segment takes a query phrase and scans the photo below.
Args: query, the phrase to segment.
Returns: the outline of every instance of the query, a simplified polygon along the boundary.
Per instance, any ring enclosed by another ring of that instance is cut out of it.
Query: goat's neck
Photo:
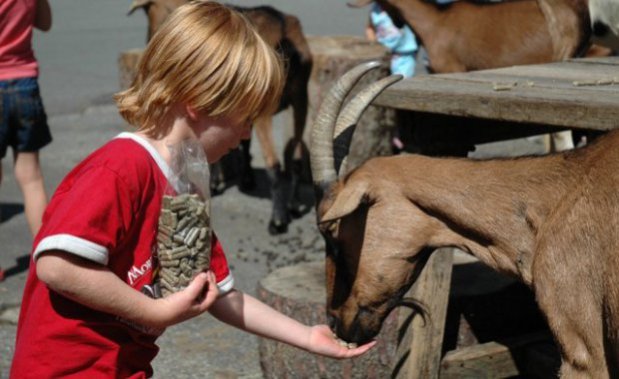
[[[400,172],[399,177],[412,178],[401,184],[404,195],[412,202],[436,222],[437,230],[429,244],[434,247],[453,246],[471,253],[495,269],[521,277],[524,282],[531,283],[531,265],[537,241],[547,221],[561,204],[563,199],[570,196],[570,190],[576,187],[574,169],[569,161],[558,155],[549,157],[483,161],[434,159],[420,156],[398,158],[411,161],[398,165]],[[406,167],[406,174],[401,173],[401,167]]]

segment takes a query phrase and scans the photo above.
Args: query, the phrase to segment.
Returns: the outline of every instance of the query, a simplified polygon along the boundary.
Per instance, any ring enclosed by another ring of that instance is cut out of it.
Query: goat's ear
[[[130,15],[137,9],[145,7],[151,3],[152,3],[152,0],[134,0],[131,5],[127,15]]]
[[[357,182],[342,186],[335,196],[335,199],[331,201],[323,211],[319,222],[322,223],[339,219],[351,213],[356,210],[366,197],[367,191],[367,183],[363,182]]]

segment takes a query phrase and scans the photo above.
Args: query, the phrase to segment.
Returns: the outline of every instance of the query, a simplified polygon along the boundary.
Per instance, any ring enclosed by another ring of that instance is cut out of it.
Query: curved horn
[[[310,159],[311,169],[313,181],[316,186],[323,189],[338,179],[335,169],[333,155],[333,135],[335,127],[335,123],[337,115],[346,96],[359,79],[362,76],[367,72],[380,66],[380,62],[374,61],[361,64],[348,71],[333,86],[322,102],[311,130]]]
[[[129,10],[127,14],[128,16],[132,14],[136,9],[140,8],[144,8],[152,2],[151,0],[134,0],[131,5]]]
[[[354,131],[364,111],[379,94],[385,89],[396,82],[402,79],[403,75],[391,75],[368,85],[352,99],[346,105],[338,117],[335,128],[333,141],[334,161],[337,174],[345,173],[347,171],[345,160],[349,152],[350,144]]]

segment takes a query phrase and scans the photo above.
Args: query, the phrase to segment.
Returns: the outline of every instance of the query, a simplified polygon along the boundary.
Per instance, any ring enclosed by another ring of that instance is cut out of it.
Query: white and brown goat
[[[269,180],[273,209],[268,229],[272,235],[286,232],[291,216],[305,211],[305,207],[299,197],[298,187],[303,166],[303,158],[307,156],[307,150],[302,139],[304,131],[308,107],[308,99],[307,88],[312,66],[312,57],[299,20],[296,16],[283,13],[271,6],[246,7],[230,6],[245,15],[255,27],[264,40],[280,53],[286,66],[286,81],[278,112],[289,107],[293,109],[294,129],[292,138],[285,146],[284,157],[291,157],[291,167],[286,167],[291,176],[291,186],[285,186],[283,172],[273,138],[272,117],[257,120],[254,126],[261,148]],[[130,9],[129,14],[140,8],[144,9],[148,18],[148,26],[147,39],[149,40],[173,10],[189,0],[135,0]],[[250,189],[255,185],[249,152],[249,141],[243,141],[242,149],[244,166],[241,170],[241,185],[246,189]],[[225,186],[225,175],[212,175],[211,188],[215,191],[221,191]],[[221,174],[221,166],[211,168]]]
[[[311,163],[317,198],[317,222],[326,242],[327,298],[328,317],[337,336],[350,342],[363,343],[376,336],[387,314],[399,303],[434,250],[441,247],[456,247],[473,255],[492,268],[520,279],[531,288],[557,342],[562,357],[561,376],[565,378],[618,378],[619,371],[619,131],[610,132],[584,148],[544,156],[509,159],[480,160],[403,155],[371,159],[342,178],[337,178],[337,168],[348,148],[342,130],[354,125],[364,108],[390,80],[360,93],[338,114],[342,101],[356,80],[374,65],[366,63],[344,75],[324,102],[312,130]]]

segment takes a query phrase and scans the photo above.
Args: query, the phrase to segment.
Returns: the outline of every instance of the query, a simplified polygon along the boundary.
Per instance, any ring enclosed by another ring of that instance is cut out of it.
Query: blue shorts
[[[34,77],[0,81],[0,159],[5,157],[8,146],[12,147],[15,152],[36,152],[52,141],[51,133],[47,122],[47,118],[40,94],[37,78]]]

